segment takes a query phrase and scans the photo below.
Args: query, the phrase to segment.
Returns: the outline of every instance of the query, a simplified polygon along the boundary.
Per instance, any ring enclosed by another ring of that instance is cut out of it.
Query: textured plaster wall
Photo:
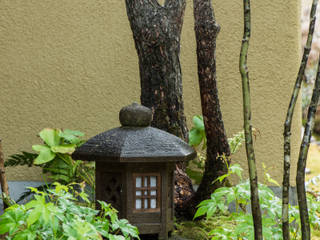
[[[30,151],[31,145],[40,142],[36,135],[43,127],[53,127],[77,129],[83,131],[89,137],[118,125],[118,112],[121,107],[133,101],[139,101],[139,81],[138,62],[123,0],[0,0],[0,135],[6,156],[22,150]],[[259,170],[262,162],[266,163],[272,176],[281,182],[282,166],[282,139],[283,123],[290,95],[298,67],[300,54],[299,43],[299,1],[258,0],[252,2],[252,37],[248,58],[251,81],[253,121],[253,126],[259,130],[260,134],[255,144]],[[216,0],[214,4],[216,11],[216,17],[222,28],[218,40],[217,68],[218,84],[224,121],[229,136],[241,130],[243,124],[242,115],[241,81],[238,71],[238,58],[242,34],[242,2],[234,0]],[[185,108],[189,124],[193,115],[201,113],[196,70],[195,42],[193,28],[192,1],[188,0],[182,35],[181,58],[183,75]],[[8,170],[8,179],[13,180],[40,180],[40,169],[20,167]],[[292,140],[293,160],[297,160],[300,130],[300,107],[298,103],[294,123]],[[244,147],[233,159],[246,166]]]

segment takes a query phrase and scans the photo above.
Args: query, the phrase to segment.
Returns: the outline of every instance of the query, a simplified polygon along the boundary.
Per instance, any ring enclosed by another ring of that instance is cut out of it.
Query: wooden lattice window
[[[160,174],[156,173],[135,173],[134,175],[133,173],[134,182],[133,180],[134,186],[134,210],[137,211],[145,211],[149,212],[160,211],[160,204],[161,194],[160,190],[161,182]]]

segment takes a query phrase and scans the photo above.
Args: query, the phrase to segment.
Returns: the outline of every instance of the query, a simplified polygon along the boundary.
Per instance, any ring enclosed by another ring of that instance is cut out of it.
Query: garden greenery
[[[80,138],[84,136],[83,132],[66,129],[64,130],[58,129],[46,128],[40,131],[39,135],[44,144],[33,145],[32,149],[39,153],[30,153],[25,151],[20,154],[15,154],[9,157],[5,164],[6,167],[22,165],[27,165],[30,167],[35,165],[41,167],[44,173],[49,173],[49,177],[50,181],[55,181],[61,184],[68,184],[72,182],[76,182],[78,183],[83,182],[90,187],[89,189],[94,191],[95,187],[95,167],[94,162],[86,162],[72,159],[71,154],[75,151],[76,147],[80,146],[84,141]],[[16,201],[18,202],[31,194],[31,191],[27,191]],[[43,185],[36,188],[41,191],[52,185],[50,184],[45,184]]]
[[[108,204],[102,201],[98,201],[102,211],[95,210],[91,208],[83,206],[79,203],[79,199],[89,204],[88,196],[83,190],[79,191],[74,190],[74,184],[62,185],[59,183],[53,183],[55,187],[44,192],[39,191],[34,188],[30,188],[35,194],[34,199],[24,205],[15,204],[6,209],[5,213],[0,216],[0,234],[7,234],[7,240],[40,240],[44,239],[61,240],[80,240],[84,239],[93,240],[102,240],[102,237],[112,240],[120,240],[139,239],[137,228],[128,223],[127,219],[118,219],[117,211]]]
[[[221,187],[211,194],[211,198],[203,201],[199,204],[194,219],[202,216],[206,216],[208,222],[214,215],[223,216],[225,221],[233,224],[222,224],[207,232],[211,239],[239,240],[254,239],[254,232],[252,216],[250,210],[250,185],[248,179],[232,187]],[[263,216],[262,219],[264,239],[269,239],[278,240],[282,239],[281,217],[282,211],[282,202],[267,185],[259,183],[259,189],[260,203]],[[298,206],[289,205],[289,214],[291,239],[300,239],[301,237],[299,232],[300,220]],[[315,230],[320,230],[320,203],[316,199],[309,195],[308,202],[311,226]],[[241,177],[242,170],[240,166],[235,164],[228,167],[228,173],[218,179],[220,181],[231,174],[236,174]],[[266,179],[273,184],[275,181],[268,176]],[[234,204],[233,212],[228,210]]]
[[[195,115],[193,118],[193,125],[189,133],[189,145],[193,147],[197,150],[197,158],[190,161],[186,171],[188,175],[193,181],[196,184],[200,184],[202,177],[205,165],[206,157],[206,153],[205,152],[207,147],[206,145],[206,141],[205,129],[202,115]],[[228,142],[230,147],[230,151],[231,155],[237,152],[245,141],[244,131],[240,131],[238,134],[234,134],[232,138],[228,138]],[[234,165],[229,168],[228,176],[224,175],[219,178],[221,180],[227,178],[238,165]],[[257,131],[253,128],[254,133]],[[224,155],[224,159],[227,160],[225,156]],[[228,161],[225,161],[227,165]]]

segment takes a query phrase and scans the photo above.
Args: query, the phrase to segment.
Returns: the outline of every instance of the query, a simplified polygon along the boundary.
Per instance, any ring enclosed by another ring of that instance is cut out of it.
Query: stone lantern
[[[185,161],[195,158],[196,154],[192,148],[186,143],[179,138],[166,132],[150,126],[152,118],[152,113],[150,109],[133,102],[132,105],[122,108],[119,115],[121,127],[112,129],[97,135],[90,139],[76,150],[72,155],[74,159],[96,161],[96,199],[105,201],[117,209],[121,218],[127,218],[129,222],[138,227],[140,234],[158,234],[159,239],[168,239],[168,232],[173,231],[174,203],[174,177],[175,163],[179,161]]]

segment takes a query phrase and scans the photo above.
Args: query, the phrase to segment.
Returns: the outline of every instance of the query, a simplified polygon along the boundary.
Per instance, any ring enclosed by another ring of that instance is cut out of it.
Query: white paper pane
[[[142,205],[141,199],[136,199],[135,208],[137,209],[141,209],[141,205]]]
[[[151,206],[151,209],[155,209],[156,207],[156,199],[151,199],[151,204],[150,202]]]
[[[141,193],[143,192],[139,191],[136,191],[136,196],[141,196]]]
[[[142,184],[142,180],[141,177],[136,177],[136,187],[140,187],[138,188],[142,187],[141,182]]]
[[[144,208],[147,209],[148,207],[148,199],[144,199]]]
[[[157,185],[157,177],[155,176],[151,176],[150,179],[150,186],[152,187],[156,187]]]
[[[156,190],[152,190],[150,193],[151,196],[156,196]]]
[[[144,187],[147,187],[148,185],[148,177],[144,177]]]
[[[148,195],[148,191],[144,191],[144,195],[147,196]]]

